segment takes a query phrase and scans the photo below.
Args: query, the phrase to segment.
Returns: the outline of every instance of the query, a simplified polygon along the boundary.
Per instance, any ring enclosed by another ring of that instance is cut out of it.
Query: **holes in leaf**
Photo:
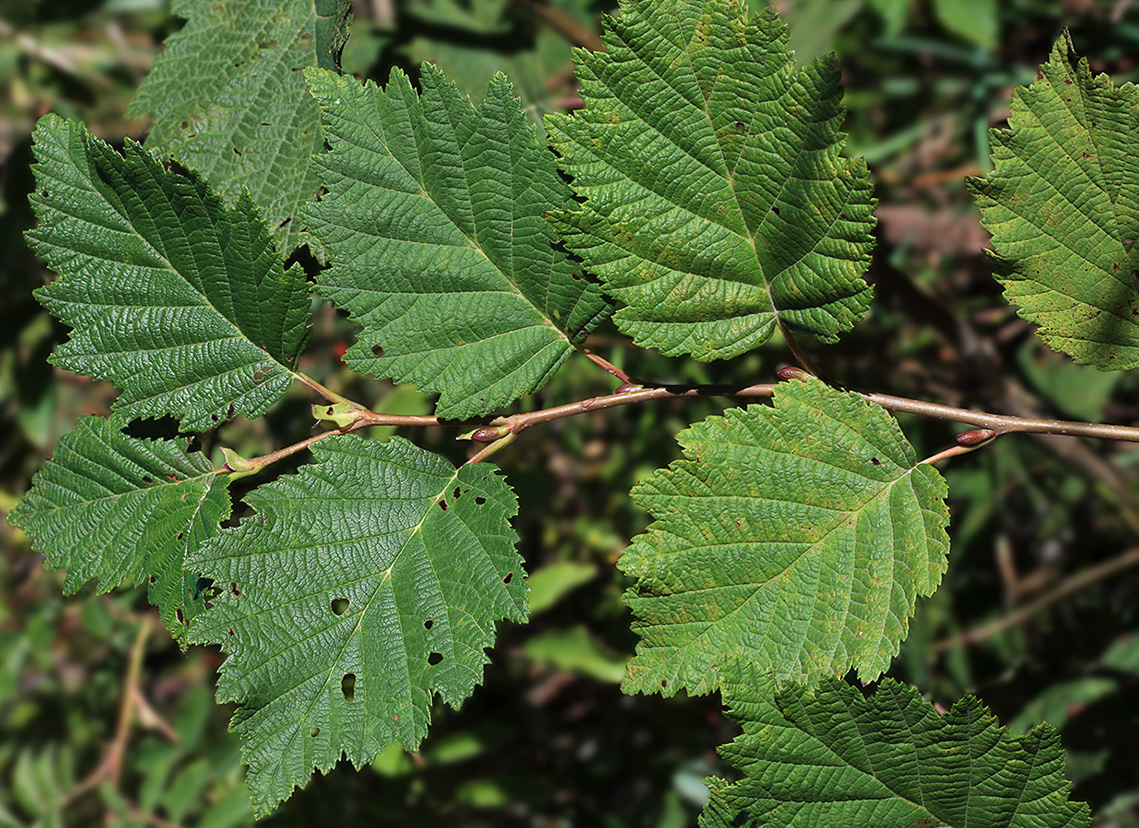
[[[374,357],[380,358],[384,356],[384,351],[383,347],[378,344],[372,346],[371,351]]]
[[[235,405],[231,402],[227,410],[227,419],[232,419],[235,415],[236,412]]]
[[[180,541],[182,540],[184,536],[184,531],[179,531],[176,536],[176,540]]]
[[[321,730],[319,727],[313,727],[310,731],[310,736],[314,738],[320,734]]]
[[[49,192],[46,188],[42,190],[41,191],[41,196],[45,199],[49,197]]]
[[[432,666],[438,665],[443,659],[443,654],[436,652],[431,652],[429,655],[427,660],[429,665]]]
[[[667,687],[668,683],[666,679],[662,679],[660,683],[660,684],[662,688]]]
[[[147,485],[153,484],[155,482],[153,478],[149,476],[142,477],[142,482]]]
[[[216,423],[220,421],[220,417],[216,414],[211,414],[210,417],[211,421]]]
[[[338,616],[342,615],[347,611],[349,604],[348,598],[337,598],[332,600],[330,605],[333,613]]]
[[[478,505],[482,505],[486,503],[486,499],[485,497],[477,496],[475,499],[475,503]]]
[[[507,585],[511,583],[513,574],[512,572],[508,572],[502,580],[503,583]]]
[[[424,628],[429,630],[433,627],[434,623],[434,619],[427,619],[424,623]]]
[[[571,273],[571,279],[575,281],[581,281],[582,279],[581,275],[575,272],[576,273]]]
[[[341,687],[342,695],[346,701],[354,701],[356,678],[355,674],[349,673],[342,678]]]
[[[742,121],[738,120],[734,122],[734,127],[737,134],[742,135],[747,134],[747,124]]]
[[[439,506],[442,511],[447,511],[448,507],[447,503],[445,499],[444,499],[437,502]]]
[[[456,486],[452,493],[454,499],[458,499],[461,495],[461,491],[460,487]]]
[[[780,209],[775,206],[771,206],[771,211],[774,215],[779,216],[780,214]]]
[[[157,581],[157,577],[153,574],[149,576],[148,581],[149,584],[155,584]]]
[[[176,617],[179,622],[183,624],[186,623],[184,614],[182,609],[178,608],[176,611]]]
[[[871,464],[875,466],[881,466],[882,462],[876,457],[872,457],[870,460]]]
[[[230,590],[232,594],[236,597],[240,597],[241,591],[236,582],[231,582]]]

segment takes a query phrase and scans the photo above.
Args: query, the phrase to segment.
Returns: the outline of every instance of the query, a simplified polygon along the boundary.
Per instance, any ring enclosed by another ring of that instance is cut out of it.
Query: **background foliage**
[[[482,687],[458,712],[441,707],[420,754],[391,751],[358,775],[343,767],[314,781],[266,822],[270,825],[317,825],[336,817],[389,824],[684,826],[694,824],[707,772],[727,772],[714,749],[739,733],[713,698],[622,697],[617,686],[634,643],[614,561],[649,518],[626,497],[632,485],[678,456],[673,434],[725,403],[703,400],[660,403],[562,421],[525,432],[502,459],[527,502],[516,522],[531,579],[532,624],[503,627]],[[962,180],[988,168],[987,128],[1006,118],[1011,86],[1029,81],[1065,25],[1082,55],[1120,84],[1139,75],[1139,16],[1127,2],[996,0],[804,0],[782,3],[799,61],[833,48],[844,73],[850,153],[867,157],[880,205],[872,313],[839,348],[813,351],[835,380],[859,387],[1015,414],[1043,413],[1128,423],[1139,421],[1139,382],[1130,374],[1101,374],[1046,351],[1003,299],[980,249],[986,242]],[[1139,738],[1139,628],[1134,538],[1139,522],[1135,447],[1052,437],[1014,437],[948,465],[953,550],[943,588],[921,603],[891,676],[918,684],[945,706],[971,690],[1018,733],[1045,719],[1061,728],[1076,799],[1088,800],[1101,826],[1139,826],[1139,772],[1131,748]],[[252,824],[235,739],[224,728],[231,711],[212,704],[218,652],[196,647],[186,659],[160,628],[141,591],[59,599],[62,573],[43,573],[24,536],[0,522],[0,827],[105,824],[219,827]],[[111,389],[48,366],[44,358],[64,332],[30,296],[49,276],[26,246],[31,125],[47,111],[81,119],[112,145],[145,135],[147,118],[126,118],[127,107],[164,39],[184,25],[164,4],[145,0],[0,4],[0,432],[0,510],[9,510],[56,441],[83,414],[107,414]],[[539,20],[526,0],[355,2],[356,20],[340,61],[345,71],[383,81],[396,65],[417,79],[419,61],[429,57],[477,97],[494,71],[505,70],[535,115],[577,105],[566,39]],[[789,356],[776,344],[723,363],[704,365],[628,348],[615,327],[592,333],[589,344],[640,378],[678,383],[770,378]],[[426,413],[432,399],[342,370],[339,359],[351,339],[351,324],[330,310],[319,322],[301,368],[322,382],[392,412]],[[224,426],[226,443],[249,457],[307,436],[307,397],[295,390],[268,417]],[[529,405],[551,404],[609,390],[603,376],[574,359]],[[943,423],[902,419],[920,457],[949,444],[952,431]],[[556,6],[591,32],[608,4],[560,0]],[[431,451],[463,459],[446,435],[428,431],[406,435]],[[956,636],[996,621],[1008,627],[967,647]],[[118,732],[124,702],[132,727]]]

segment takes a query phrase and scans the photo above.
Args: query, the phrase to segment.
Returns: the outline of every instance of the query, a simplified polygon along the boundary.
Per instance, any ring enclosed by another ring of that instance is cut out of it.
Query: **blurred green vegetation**
[[[497,458],[522,500],[517,525],[532,578],[533,623],[503,629],[483,685],[459,712],[441,706],[421,754],[393,748],[369,769],[318,776],[265,824],[302,827],[352,819],[373,825],[692,826],[704,795],[703,776],[725,771],[714,750],[735,735],[716,698],[665,699],[621,696],[617,678],[635,643],[613,562],[647,519],[626,498],[631,484],[677,456],[673,437],[682,427],[730,404],[723,400],[688,400],[600,412],[530,430]],[[869,161],[880,201],[873,312],[839,347],[812,351],[833,380],[854,387],[1009,413],[1139,422],[1139,380],[1076,366],[1044,348],[1002,299],[981,251],[986,242],[962,181],[988,169],[988,129],[1006,118],[1011,87],[1028,82],[1065,26],[1094,69],[1122,83],[1139,75],[1139,13],[1130,2],[998,0],[782,0],[801,61],[831,49],[839,54],[847,90],[849,150]],[[1067,592],[1073,576],[1106,566],[1137,546],[1139,449],[1065,438],[1010,437],[948,465],[954,551],[942,590],[922,604],[893,672],[945,706],[973,691],[1018,732],[1046,719],[1062,729],[1077,798],[1090,800],[1100,826],[1139,826],[1139,599],[1139,576],[1126,566]],[[211,828],[252,825],[236,741],[224,728],[229,711],[211,703],[218,652],[196,648],[183,656],[165,634],[140,590],[61,597],[61,574],[44,570],[25,537],[0,521],[0,828],[103,825]],[[22,241],[31,216],[30,129],[46,111],[80,119],[111,143],[144,135],[147,123],[123,118],[128,101],[177,20],[160,0],[0,2],[0,513],[11,508],[55,442],[83,414],[107,412],[113,389],[51,368],[44,358],[66,334],[35,302],[30,291],[50,278]],[[534,115],[577,105],[568,40],[523,0],[358,0],[342,68],[382,82],[391,67],[434,59],[476,98],[494,71],[506,71]],[[612,326],[591,337],[591,347],[641,380],[740,383],[769,381],[790,356],[777,344],[728,362],[701,365],[634,349]],[[347,372],[339,362],[352,327],[328,307],[321,309],[302,370],[334,389],[388,412],[425,413],[431,399]],[[201,441],[206,452],[223,443],[250,457],[309,435],[308,396],[299,388],[265,418],[229,424]],[[577,357],[527,406],[534,409],[610,391],[615,383]],[[905,417],[902,424],[921,455],[933,454],[953,441],[950,425]],[[555,0],[558,12],[593,33],[606,2]],[[461,461],[464,449],[439,429],[405,433],[423,447]],[[967,646],[954,637],[995,621],[1008,627]]]

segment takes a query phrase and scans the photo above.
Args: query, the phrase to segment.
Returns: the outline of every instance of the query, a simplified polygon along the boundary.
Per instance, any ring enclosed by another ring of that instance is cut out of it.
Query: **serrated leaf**
[[[184,643],[186,627],[205,608],[197,588],[197,575],[183,570],[184,558],[217,532],[219,525],[231,512],[227,476],[218,474],[202,453],[187,453],[178,440],[129,438],[117,424],[97,416],[80,419],[75,430],[60,440],[45,467],[34,476],[31,489],[9,516],[9,521],[31,535],[35,549],[45,554],[48,567],[67,569],[64,592],[74,593],[90,580],[97,579],[99,593],[149,580],[149,600],[158,607],[163,621],[176,639]]]
[[[314,768],[327,772],[344,755],[357,766],[371,761],[392,741],[414,751],[426,733],[434,693],[456,708],[480,680],[497,619],[526,620],[524,575],[509,520],[517,511],[514,494],[492,465],[454,466],[398,437],[384,444],[353,437],[332,437],[312,446],[317,462],[252,491],[245,499],[256,512],[235,529],[226,530],[191,563],[223,588],[193,629],[194,641],[222,644],[229,654],[218,681],[218,699],[241,703],[230,727],[241,736],[255,811],[263,816],[306,781]]]
[[[618,567],[638,580],[625,597],[636,618],[634,628],[642,637],[624,684],[628,691],[702,694],[721,686],[718,667],[739,658],[763,663],[779,678],[800,679],[857,668],[866,680],[879,676],[899,649],[917,596],[933,594],[945,569],[948,547],[944,480],[930,465],[916,465],[914,453],[890,414],[852,393],[839,392],[814,380],[779,384],[772,406],[752,406],[709,418],[678,435],[685,456],[634,487],[632,496],[656,518],[619,559]]]
[[[312,65],[333,68],[333,56],[344,41],[343,20],[349,4],[343,0],[306,0],[282,3],[277,0],[183,0],[174,3],[173,12],[187,19],[185,26],[166,40],[165,47],[128,107],[128,116],[150,113],[155,117],[145,143],[148,149],[170,154],[205,177],[230,204],[235,206],[246,188],[266,220],[282,255],[308,240],[300,228],[300,207],[318,195],[319,181],[307,158],[324,150],[318,108],[308,92],[299,70]]]
[[[704,360],[734,357],[768,341],[777,323],[832,343],[866,311],[871,291],[861,278],[869,263],[874,202],[866,163],[838,156],[842,146],[839,74],[832,54],[796,70],[777,14],[770,8],[750,20],[742,0],[628,0],[619,18],[608,20],[604,53],[575,53],[584,108],[571,115],[547,115],[549,137],[584,206],[555,218],[567,246],[601,277],[607,291],[626,304],[613,318],[639,344]]]
[[[1011,129],[991,131],[994,169],[986,178],[969,181],[986,227],[993,235],[995,273],[1021,317],[1040,326],[1039,334],[1044,341],[1079,362],[1105,369],[1128,369],[1139,365],[1139,259],[1135,244],[1139,231],[1139,93],[1132,83],[1116,88],[1105,74],[1093,77],[1085,59],[1078,60],[1066,35],[1055,45],[1035,84],[1014,90],[1009,119]]]
[[[744,776],[738,783],[714,788],[709,809],[754,816],[755,824],[791,828],[825,825],[840,828],[908,828],[927,825],[948,828],[1073,828],[1091,823],[1087,805],[1068,801],[1070,784],[1064,777],[1064,755],[1057,732],[1045,725],[1022,737],[1012,737],[976,697],[965,697],[942,716],[912,688],[887,679],[868,697],[836,677],[826,676],[815,690],[791,684],[773,692],[769,682],[757,678],[758,670],[744,670],[725,697],[733,719],[743,726],[743,734],[720,752]]]
[[[404,74],[396,69],[384,89],[327,72],[309,71],[310,85],[322,108],[332,150],[316,159],[328,192],[306,211],[313,231],[327,248],[334,265],[319,275],[319,291],[364,326],[344,358],[348,365],[365,373],[418,384],[421,390],[441,393],[437,414],[458,419],[486,414],[542,387],[585,335],[609,312],[607,302],[565,254],[554,249],[555,236],[542,213],[571,205],[572,197],[506,80],[498,75],[477,109],[433,66],[424,64],[421,77],[422,95],[417,95]]]
[[[51,361],[56,365],[114,383],[123,390],[113,409],[122,418],[175,416],[187,430],[204,430],[237,413],[256,418],[285,393],[292,381],[291,365],[307,338],[310,300],[305,276],[299,266],[284,270],[253,204],[243,195],[234,210],[226,208],[197,175],[183,169],[165,170],[156,158],[128,139],[123,156],[75,124],[50,115],[41,120],[34,133],[37,192],[30,196],[40,224],[27,235],[33,247],[61,277],[35,293],[49,311],[74,329],[69,340],[57,348]]]

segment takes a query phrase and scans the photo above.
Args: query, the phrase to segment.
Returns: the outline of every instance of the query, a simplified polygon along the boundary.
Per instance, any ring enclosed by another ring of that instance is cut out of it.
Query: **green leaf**
[[[186,453],[181,441],[138,439],[127,436],[117,424],[97,416],[80,419],[75,430],[60,440],[46,466],[34,476],[32,488],[9,516],[9,521],[28,533],[50,568],[67,567],[64,591],[72,594],[89,581],[97,578],[99,593],[149,580],[149,600],[160,608],[161,618],[177,640],[184,642],[187,625],[205,608],[197,588],[197,576],[183,570],[184,558],[217,532],[219,523],[231,513],[227,476],[218,474],[202,453]]]
[[[171,154],[180,162],[198,171],[233,206],[247,189],[263,215],[283,255],[307,240],[300,228],[300,207],[318,195],[319,181],[307,158],[324,150],[317,106],[307,90],[300,71],[305,66],[333,67],[333,56],[344,41],[343,20],[349,5],[342,0],[310,0],[283,3],[276,0],[183,0],[174,3],[173,13],[188,19],[186,25],[169,39],[127,110],[128,117],[150,112],[155,117],[145,143],[149,149]]]
[[[245,498],[256,513],[206,547],[191,563],[223,588],[191,633],[198,643],[221,643],[229,655],[219,677],[218,700],[241,703],[230,727],[242,738],[255,812],[263,816],[307,780],[314,767],[326,772],[344,755],[357,766],[371,761],[392,741],[414,751],[426,733],[434,693],[457,707],[480,680],[497,619],[526,620],[524,575],[509,520],[517,512],[514,494],[492,465],[478,464],[453,468],[447,461],[395,436],[386,445],[353,437],[332,437],[312,446],[318,462],[258,488]]]
[[[839,73],[832,54],[796,70],[778,14],[769,8],[751,20],[741,0],[636,0],[624,4],[620,18],[608,20],[605,53],[575,53],[584,109],[570,115],[549,115],[545,125],[584,206],[554,218],[567,246],[603,279],[605,289],[627,305],[615,314],[616,324],[639,344],[704,360],[734,357],[768,341],[777,323],[832,343],[866,311],[871,291],[861,278],[869,263],[875,202],[865,162],[839,157],[842,145]]]
[[[744,732],[720,752],[744,776],[738,783],[714,788],[709,808],[756,816],[756,824],[792,828],[807,826],[906,828],[924,825],[952,828],[1073,828],[1091,823],[1087,805],[1068,801],[1069,783],[1064,778],[1064,755],[1057,732],[1045,725],[1020,738],[1009,735],[976,697],[966,697],[942,715],[908,686],[887,679],[868,697],[836,677],[826,676],[815,690],[791,684],[773,693],[769,681],[757,678],[757,670],[745,670],[737,675],[725,700]]]
[[[945,569],[948,547],[944,480],[930,465],[915,465],[915,455],[891,415],[852,393],[841,393],[814,380],[779,384],[772,407],[757,405],[711,417],[679,434],[685,457],[636,485],[632,496],[657,519],[620,557],[618,567],[638,580],[625,596],[642,639],[624,684],[628,691],[702,694],[721,686],[718,667],[735,658],[756,660],[781,678],[800,679],[857,668],[865,678],[877,678],[897,652],[917,597],[933,594]]]
[[[506,80],[498,75],[477,109],[434,66],[423,65],[419,96],[403,73],[395,70],[385,89],[327,72],[309,71],[311,87],[322,108],[332,150],[316,160],[328,193],[307,211],[313,230],[329,252],[334,265],[319,277],[319,292],[350,313],[364,327],[344,358],[348,365],[365,373],[418,384],[421,390],[441,393],[437,414],[458,419],[486,414],[542,387],[590,329],[608,314],[608,303],[565,254],[554,250],[555,237],[542,213],[570,205],[572,197]]]
[[[995,49],[999,41],[999,11],[997,0],[934,0],[933,9],[938,20],[945,29],[967,41],[990,50]]]
[[[970,181],[986,229],[993,234],[995,274],[1023,318],[1040,325],[1039,335],[1052,347],[1083,363],[1106,369],[1128,369],[1139,365],[1139,253],[1134,244],[1139,235],[1139,117],[1139,90],[1131,84],[1116,88],[1105,74],[1093,78],[1086,60],[1078,60],[1066,36],[1057,42],[1036,83],[1014,91],[1009,118],[1011,129],[991,131],[995,169],[985,178]]]
[[[175,416],[186,430],[204,430],[237,413],[257,417],[285,393],[292,380],[290,366],[307,338],[310,300],[305,277],[299,266],[284,271],[253,204],[243,195],[233,211],[225,207],[196,174],[182,169],[165,170],[156,158],[128,139],[124,157],[74,123],[48,115],[35,130],[37,192],[30,197],[41,224],[27,235],[36,251],[61,277],[35,293],[52,314],[74,328],[70,340],[54,351],[55,365],[112,382],[124,391],[113,408],[123,418]]]

